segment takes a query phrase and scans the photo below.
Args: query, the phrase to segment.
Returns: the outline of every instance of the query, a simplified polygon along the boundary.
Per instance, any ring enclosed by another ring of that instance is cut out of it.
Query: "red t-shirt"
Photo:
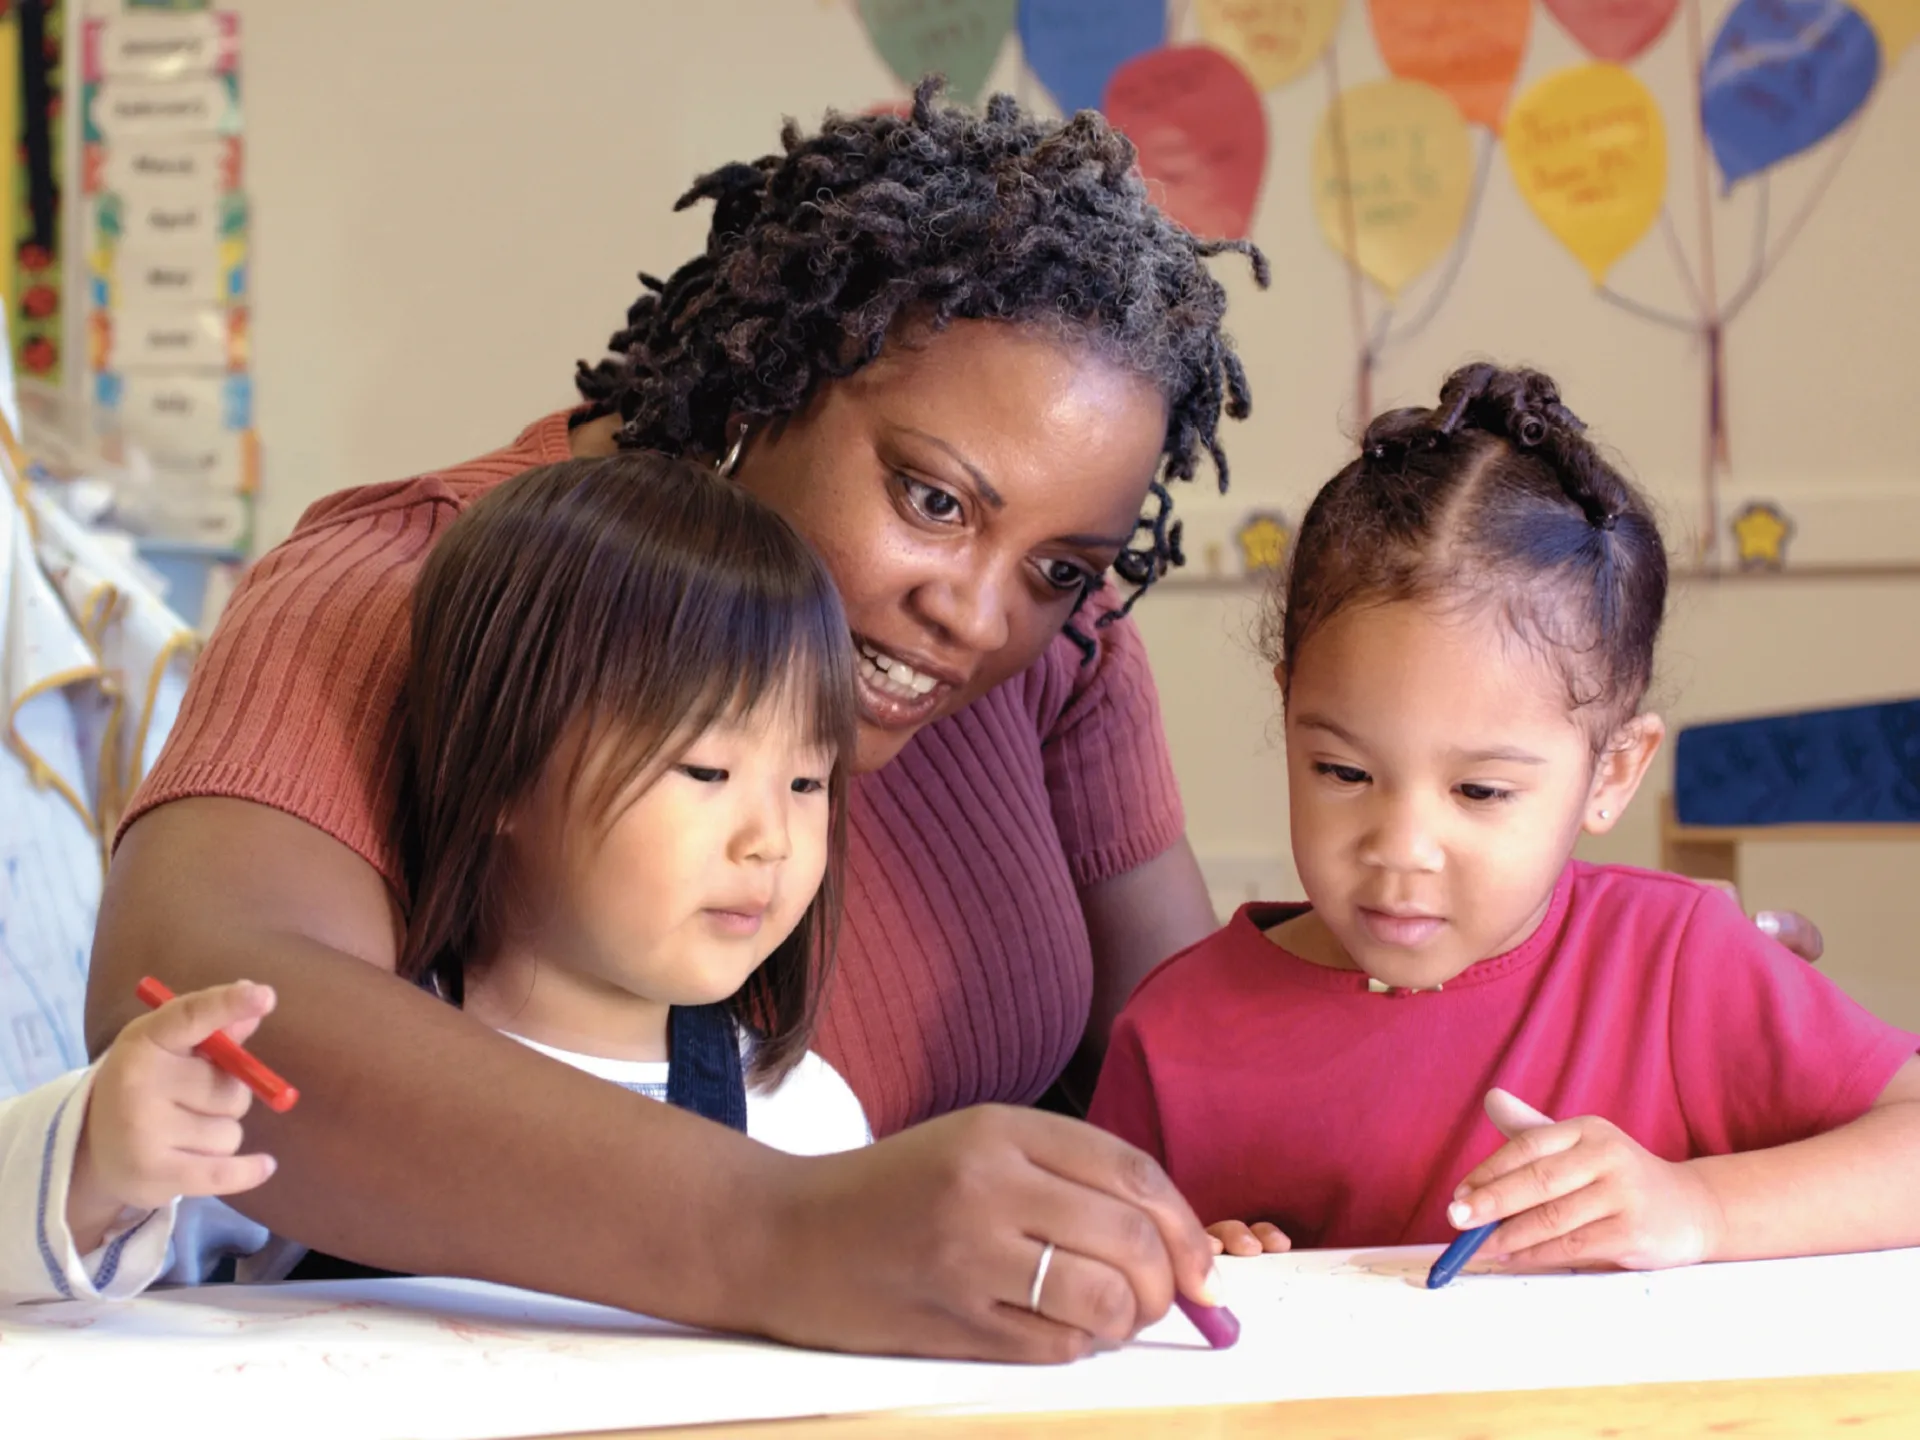
[[[1143,983],[1120,1018],[1092,1107],[1092,1120],[1159,1158],[1203,1222],[1272,1220],[1299,1246],[1336,1248],[1448,1242],[1456,1234],[1444,1212],[1459,1181],[1504,1142],[1481,1110],[1485,1091],[1499,1085],[1555,1119],[1597,1114],[1670,1161],[1772,1147],[1833,1129],[1862,1115],[1920,1043],[1920,1038],[1878,1020],[1812,967],[1760,933],[1723,893],[1670,874],[1570,863],[1539,930],[1512,951],[1474,965],[1436,992],[1373,994],[1365,974],[1319,967],[1276,946],[1264,933],[1303,907],[1245,905],[1222,931],[1162,965]]]
[[[1093,960],[1079,892],[1155,858],[1179,839],[1185,825],[1143,643],[1128,619],[1095,630],[1096,616],[1116,603],[1109,590],[1079,617],[1098,650],[1091,663],[1063,636],[1028,669],[956,715],[923,729],[890,766],[853,783],[838,972],[815,1044],[854,1086],[877,1136],[977,1101],[1031,1102],[1053,1082],[1077,1048],[1089,1015]],[[276,807],[324,831],[366,858],[405,901],[395,824],[412,587],[428,549],[467,503],[513,474],[569,458],[568,411],[530,425],[511,446],[442,472],[337,493],[312,505],[289,538],[253,566],[231,599],[197,666],[165,749],[133,800],[121,830],[158,805],[189,796],[230,796]]]

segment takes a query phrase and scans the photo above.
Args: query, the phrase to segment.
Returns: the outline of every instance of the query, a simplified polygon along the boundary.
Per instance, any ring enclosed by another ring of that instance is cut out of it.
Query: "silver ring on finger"
[[[1043,1246],[1030,1289],[1028,1307],[1030,1311],[1036,1314],[1040,1313],[1040,1305],[1044,1283],[1050,1268],[1056,1247],[1053,1242],[1046,1242]]]

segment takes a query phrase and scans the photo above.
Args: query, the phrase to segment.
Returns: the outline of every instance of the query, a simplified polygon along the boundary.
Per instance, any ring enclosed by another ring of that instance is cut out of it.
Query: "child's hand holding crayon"
[[[273,1175],[275,1161],[266,1154],[238,1154],[244,1139],[240,1122],[254,1097],[246,1084],[193,1051],[220,1030],[237,1042],[247,1038],[276,1004],[270,987],[242,981],[176,997],[128,1024],[106,1052],[92,1086],[68,1192],[67,1218],[77,1252],[90,1254],[127,1211],[152,1211],[186,1195],[227,1195],[254,1188]]]
[[[1505,1270],[1613,1266],[1640,1271],[1698,1263],[1711,1255],[1719,1208],[1697,1169],[1658,1158],[1610,1122],[1594,1115],[1554,1122],[1504,1090],[1494,1089],[1487,1095],[1485,1111],[1509,1142],[1469,1174],[1456,1191],[1448,1218],[1461,1231],[1503,1221],[1487,1240],[1482,1254]]]

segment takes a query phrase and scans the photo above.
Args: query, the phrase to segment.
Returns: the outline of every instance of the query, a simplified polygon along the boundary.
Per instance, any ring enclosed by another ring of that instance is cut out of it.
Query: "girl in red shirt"
[[[1920,1070],[1914,1037],[1876,1020],[1819,973],[1755,930],[1721,892],[1674,876],[1574,861],[1575,841],[1616,825],[1661,745],[1663,722],[1643,708],[1668,586],[1666,551],[1645,499],[1601,454],[1545,376],[1475,364],[1450,376],[1436,407],[1385,413],[1368,427],[1361,454],[1323,489],[1306,515],[1270,631],[1285,712],[1293,852],[1309,905],[1249,905],[1223,930],[1150,975],[1119,1018],[1091,1118],[1157,1156],[1225,1251],[1440,1242],[1496,1221],[1481,1258],[1516,1268],[1608,1263],[1632,1268],[1920,1244]]]

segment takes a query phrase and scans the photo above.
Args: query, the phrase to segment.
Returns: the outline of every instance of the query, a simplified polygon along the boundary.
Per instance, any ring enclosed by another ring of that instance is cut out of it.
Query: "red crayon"
[[[299,1091],[221,1030],[215,1031],[209,1038],[194,1047],[195,1053],[241,1081],[274,1112],[283,1113],[292,1108],[299,1096]],[[136,987],[136,994],[147,1006],[157,1009],[176,997],[163,982],[149,976],[142,979]]]

